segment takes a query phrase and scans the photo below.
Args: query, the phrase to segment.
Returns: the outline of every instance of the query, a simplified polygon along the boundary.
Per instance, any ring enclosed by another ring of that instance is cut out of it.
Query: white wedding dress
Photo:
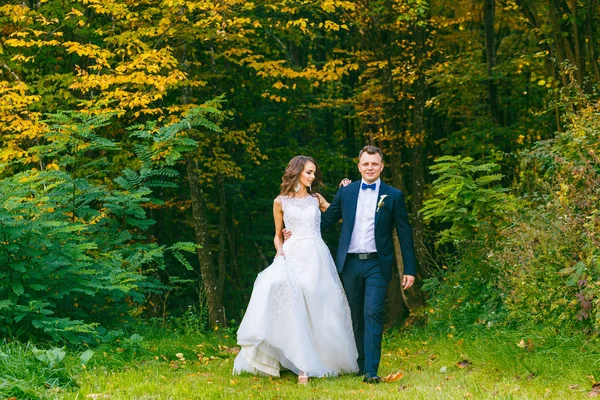
[[[292,232],[292,237],[283,244],[284,256],[276,257],[273,263],[258,275],[247,310],[238,331],[237,341],[241,349],[234,363],[234,374],[242,372],[279,376],[281,369],[288,369],[297,374],[302,371],[311,377],[329,376],[358,371],[356,347],[352,327],[349,306],[332,257],[320,234],[320,211],[317,197],[309,196],[305,198],[281,197],[285,227]]]

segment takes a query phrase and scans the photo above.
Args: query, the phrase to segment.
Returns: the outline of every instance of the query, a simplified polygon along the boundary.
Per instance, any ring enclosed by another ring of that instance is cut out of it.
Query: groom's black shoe
[[[378,376],[373,374],[367,373],[366,373],[363,378],[363,382],[370,384],[378,384],[382,382],[382,379]]]

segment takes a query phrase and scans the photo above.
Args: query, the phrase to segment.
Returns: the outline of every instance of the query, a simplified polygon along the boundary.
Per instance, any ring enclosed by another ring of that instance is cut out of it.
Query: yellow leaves
[[[235,56],[238,57],[242,56],[246,54],[253,54],[253,51],[249,49],[233,47],[223,52],[223,54],[227,57]]]
[[[305,18],[299,18],[301,19],[288,21],[286,25],[288,27],[299,27],[301,31],[305,34],[308,33],[307,24],[309,19]]]
[[[50,162],[52,163],[47,164],[45,168],[47,170],[60,170],[60,166],[54,162]]]
[[[367,64],[368,67],[375,67],[377,68],[382,69],[388,66],[388,61],[375,61]]]
[[[289,86],[288,86],[284,84],[280,81],[279,81],[272,85],[276,89],[280,89],[284,88],[289,89]]]
[[[190,80],[186,83],[191,87],[205,87],[208,83],[207,81],[201,80]]]
[[[292,7],[285,6],[283,7],[282,7],[280,11],[283,13],[290,14],[295,14],[297,11],[297,9]]]
[[[323,26],[326,30],[333,31],[338,31],[341,29],[349,30],[346,24],[341,25],[332,21],[328,20],[324,22],[326,23],[319,23],[318,27],[323,29]]]
[[[255,6],[255,3],[253,2],[244,2],[244,4],[242,8],[243,11],[249,11],[254,10]]]
[[[269,100],[273,100],[277,102],[286,102],[287,100],[287,98],[272,94],[268,93],[270,92],[265,92],[261,94],[262,99],[263,98],[268,98]]]
[[[15,24],[19,24],[31,20],[30,16],[27,14],[30,12],[30,8],[24,5],[24,2],[23,5],[5,5],[0,7],[0,15],[4,15],[10,18],[10,21]]]
[[[35,60],[34,56],[29,56],[27,57],[21,54],[17,54],[11,58],[11,61],[18,61],[23,63],[32,62]]]
[[[72,8],[70,12],[66,15],[68,16],[83,17],[84,14],[79,10],[78,9]]]
[[[27,48],[32,47],[38,47],[40,48],[44,46],[57,46],[61,44],[56,40],[27,40],[12,38],[3,41],[7,46],[14,47],[23,47]]]
[[[63,43],[63,45],[68,53],[70,54],[74,53],[80,56],[85,56],[96,60],[97,63],[108,68],[109,66],[107,59],[114,55],[113,53],[107,50],[103,49],[96,45],[92,44],[83,44],[76,42],[67,41]]]
[[[328,13],[334,13],[338,9],[352,11],[356,9],[356,5],[355,2],[349,1],[326,0],[321,2],[321,9]]]
[[[399,371],[398,372],[389,374],[383,378],[382,379],[383,382],[389,383],[394,382],[400,380],[403,376],[403,372]]]
[[[113,17],[117,19],[128,19],[133,17],[137,17],[137,13],[129,9],[127,5],[120,0],[80,0],[81,4],[87,5],[98,14],[105,14]]]

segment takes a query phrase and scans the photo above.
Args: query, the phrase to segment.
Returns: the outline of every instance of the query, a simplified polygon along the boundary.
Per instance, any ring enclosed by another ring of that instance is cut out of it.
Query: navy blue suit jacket
[[[416,275],[416,262],[413,239],[403,195],[400,190],[381,182],[377,199],[377,204],[382,195],[387,195],[379,211],[373,210],[375,217],[375,240],[379,261],[385,278],[389,281],[391,280],[394,261],[393,230],[395,225],[401,248],[405,275]],[[321,217],[321,227],[325,228],[342,219],[342,226],[336,258],[338,273],[342,273],[354,227],[358,196],[361,183],[360,179],[345,187],[340,188],[329,208]]]

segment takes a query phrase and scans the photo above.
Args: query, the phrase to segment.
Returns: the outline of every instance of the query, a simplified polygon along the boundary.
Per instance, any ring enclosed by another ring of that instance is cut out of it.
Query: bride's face
[[[304,165],[304,168],[299,177],[299,180],[300,184],[306,187],[310,187],[315,178],[316,168],[315,164],[309,161]]]

